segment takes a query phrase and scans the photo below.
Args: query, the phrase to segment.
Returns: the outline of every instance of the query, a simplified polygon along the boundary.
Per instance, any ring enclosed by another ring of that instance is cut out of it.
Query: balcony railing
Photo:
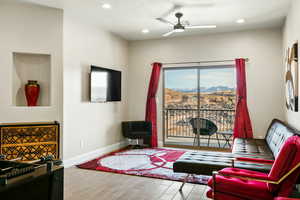
[[[195,109],[165,109],[164,116],[165,123],[164,124],[165,134],[167,138],[170,137],[192,138],[195,136],[193,132],[192,127],[189,121],[193,118],[197,117],[204,118],[208,119],[212,121],[216,124],[218,128],[218,132],[232,132],[234,123],[235,114],[235,110],[224,110],[202,109],[199,110]]]

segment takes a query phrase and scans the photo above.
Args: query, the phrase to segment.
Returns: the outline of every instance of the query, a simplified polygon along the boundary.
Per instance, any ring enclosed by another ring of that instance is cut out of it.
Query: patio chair
[[[209,147],[211,136],[214,135],[216,133],[218,129],[214,122],[211,121],[207,119],[201,118],[193,118],[190,120],[190,124],[191,124],[193,129],[193,133],[195,134],[193,146],[195,146],[196,141],[197,139],[197,145],[200,146],[200,135],[203,135],[208,136],[208,145]],[[218,144],[220,148],[220,144],[219,140],[218,135],[217,133],[216,136],[218,143]]]

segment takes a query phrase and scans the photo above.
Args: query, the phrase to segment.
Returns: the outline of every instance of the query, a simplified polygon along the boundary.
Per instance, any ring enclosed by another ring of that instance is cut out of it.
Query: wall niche
[[[40,86],[40,93],[38,101],[37,106],[50,106],[51,104],[50,100],[51,88],[51,55],[47,54],[22,53],[15,52],[13,54],[13,96],[12,94],[13,100],[13,106],[27,106],[25,94],[25,86],[29,80],[36,80]]]

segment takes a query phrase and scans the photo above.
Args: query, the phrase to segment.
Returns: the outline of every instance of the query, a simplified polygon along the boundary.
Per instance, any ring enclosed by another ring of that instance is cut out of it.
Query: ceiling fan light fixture
[[[179,29],[174,29],[174,32],[178,33],[183,32],[186,30],[181,28]]]
[[[185,27],[180,23],[180,20],[179,23],[174,26],[174,32],[184,32],[185,31]]]

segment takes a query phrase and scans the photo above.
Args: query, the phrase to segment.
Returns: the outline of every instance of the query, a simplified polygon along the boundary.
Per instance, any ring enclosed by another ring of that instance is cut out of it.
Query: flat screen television
[[[94,66],[92,64],[90,74],[90,98],[91,102],[106,102],[117,101],[121,101],[121,71],[118,71],[110,69]]]

